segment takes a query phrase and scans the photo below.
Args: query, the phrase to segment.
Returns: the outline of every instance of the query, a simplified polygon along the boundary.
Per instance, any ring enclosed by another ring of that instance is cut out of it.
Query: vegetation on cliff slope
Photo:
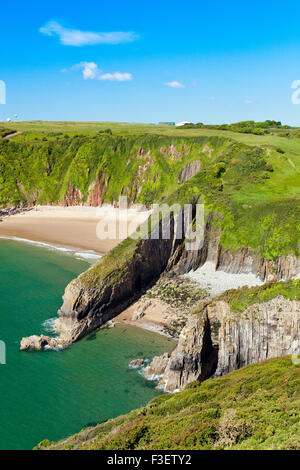
[[[85,430],[58,443],[52,443],[46,439],[38,445],[36,449],[153,449],[245,449],[249,450],[260,449],[270,449],[300,450],[300,366],[293,363],[290,357],[285,357],[251,365],[217,379],[209,379],[201,384],[193,383],[183,391],[175,394],[165,394],[155,399],[145,407]]]
[[[287,299],[300,301],[300,279],[276,282],[274,281],[268,282],[260,286],[249,287],[245,286],[240,288],[228,290],[212,300],[208,302],[204,300],[199,302],[192,310],[191,314],[197,314],[206,306],[212,304],[216,301],[223,300],[228,303],[232,312],[237,313],[241,313],[245,311],[249,305],[260,304],[271,300],[279,296],[281,296]]]
[[[0,141],[1,205],[24,203],[55,203],[74,204],[89,203],[88,198],[93,189],[90,185],[95,185],[99,193],[99,202],[113,202],[119,199],[120,194],[126,194],[131,202],[149,204],[160,199],[162,195],[171,193],[177,187],[180,170],[188,163],[202,154],[202,149],[210,139],[202,137],[186,144],[184,139],[172,139],[160,136],[131,136],[126,138],[105,133],[99,133],[93,136],[76,135],[72,137],[65,135],[47,136],[31,139],[25,134],[11,141]],[[213,149],[223,146],[227,139],[213,138]]]
[[[231,307],[231,311],[238,313],[243,312],[248,306],[253,304],[267,302],[278,296],[282,296],[287,299],[300,301],[300,279],[297,279],[284,282],[270,282],[261,286],[249,287],[244,287],[237,289],[232,289],[225,292],[217,299],[227,301]]]
[[[180,204],[204,202],[207,218],[213,213],[212,224],[221,231],[221,246],[234,252],[240,247],[250,247],[263,258],[272,259],[284,254],[299,256],[300,222],[300,144],[296,129],[292,132],[273,122],[260,134],[250,122],[238,126],[173,129],[136,126],[133,133],[130,126],[110,129],[107,123],[101,127],[94,123],[92,132],[87,124],[76,131],[75,124],[52,123],[45,131],[44,123],[29,124],[28,130],[10,140],[0,139],[0,206],[43,204],[61,204],[65,205],[115,203],[121,194],[126,195],[131,203],[140,203],[150,206],[154,201]],[[194,384],[179,394],[160,397],[144,408],[84,431],[58,444],[45,441],[40,447],[61,448],[128,449],[215,449],[219,448],[248,449],[299,449],[299,367],[293,365],[290,359],[279,359],[243,369],[216,380],[209,380],[202,384]],[[127,239],[79,277],[82,282],[93,289],[102,283],[117,282],[127,269],[133,256],[139,256],[137,240]],[[242,311],[250,304],[267,301],[279,295],[299,299],[299,281],[290,281],[249,289],[245,288],[225,293],[222,298],[228,301],[233,311]],[[254,132],[247,132],[249,126]]]
[[[93,134],[76,133],[70,136],[62,132],[25,132],[10,141],[0,139],[0,205],[31,204],[44,204],[49,203],[66,205],[112,203],[118,200],[120,194],[127,195],[130,202],[149,205],[155,202],[181,203],[204,202],[207,214],[213,212],[216,216],[214,222],[222,231],[221,244],[233,252],[246,245],[267,259],[273,259],[282,254],[299,255],[300,215],[300,144],[291,146],[289,139],[280,139],[289,143],[280,147],[276,145],[249,145],[232,139],[233,133],[218,130],[204,129],[199,136],[191,137],[183,136],[175,137],[156,134],[118,135],[104,128]],[[130,240],[113,250],[110,256],[102,259],[83,279],[102,280],[114,266],[120,270],[120,261],[128,262],[128,253],[134,255],[136,242]],[[181,177],[188,167],[193,168],[194,161],[198,172],[188,181]],[[246,136],[257,139],[261,136]]]

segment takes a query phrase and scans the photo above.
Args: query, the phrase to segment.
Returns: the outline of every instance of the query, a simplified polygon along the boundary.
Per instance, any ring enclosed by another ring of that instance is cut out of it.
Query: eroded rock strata
[[[180,239],[148,239],[138,242],[133,256],[118,269],[120,275],[114,271],[108,273],[100,283],[96,283],[91,286],[86,284],[85,276],[80,276],[68,285],[63,298],[64,302],[58,313],[59,317],[56,323],[57,330],[65,341],[74,342],[116,316],[136,300],[146,288],[164,272],[179,273],[185,273],[202,265],[209,260],[214,260],[217,268],[229,273],[253,273],[263,281],[292,279],[300,270],[300,260],[292,255],[281,256],[273,261],[261,259],[249,249],[241,249],[235,254],[223,250],[218,241],[218,234],[205,240],[203,246],[199,250],[191,251],[186,251]],[[207,230],[211,236],[214,229],[208,223]],[[172,231],[174,237],[174,225]]]
[[[88,282],[86,273],[71,282],[67,287],[63,298],[64,302],[58,313],[59,317],[56,323],[56,330],[60,333],[62,340],[71,343],[99,327],[116,316],[137,299],[151,283],[158,279],[160,275],[168,266],[173,253],[181,241],[172,238],[166,239],[142,239],[137,245],[130,257],[122,264],[118,266],[118,260],[115,268],[110,271],[102,279]],[[174,220],[171,220],[171,232],[175,231]],[[158,229],[163,230],[165,225],[161,222]]]
[[[229,304],[223,300],[217,300],[210,303],[199,312],[190,316],[187,324],[183,329],[180,336],[178,345],[172,354],[158,386],[166,391],[171,392],[183,389],[187,384],[196,380],[201,381],[212,375],[220,376],[244,366],[272,358],[295,354],[299,354],[300,348],[300,301],[286,299],[282,296],[277,296],[269,301],[248,306],[242,313],[236,313],[232,311]],[[154,364],[150,365],[153,374],[155,375]]]
[[[300,272],[300,260],[292,255],[283,255],[273,260],[268,260],[260,257],[249,248],[241,248],[235,253],[225,250],[220,243],[220,233],[215,227],[213,221],[213,213],[208,218],[204,233],[204,240],[198,250],[189,251],[185,249],[184,240],[177,238],[178,218],[183,217],[181,213],[170,218],[170,237],[165,236],[169,221],[165,217],[151,232],[158,231],[157,236],[131,241],[126,240],[130,248],[129,253],[124,260],[118,258],[118,249],[100,260],[96,265],[73,281],[67,286],[63,298],[63,304],[58,313],[59,317],[56,322],[56,329],[60,336],[59,342],[64,346],[73,343],[112,319],[139,298],[151,284],[155,282],[164,271],[174,275],[186,273],[201,266],[207,261],[213,261],[217,269],[230,273],[253,273],[263,281],[293,279]]]

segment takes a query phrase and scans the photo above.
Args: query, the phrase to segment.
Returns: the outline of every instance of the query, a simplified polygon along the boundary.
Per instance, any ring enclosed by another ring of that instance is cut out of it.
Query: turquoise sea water
[[[77,432],[84,427],[88,426],[129,411],[146,403],[158,394],[153,383],[145,380],[136,370],[128,370],[128,364],[133,358],[144,357],[151,358],[155,355],[173,349],[175,343],[162,336],[133,327],[122,326],[98,331],[62,351],[19,352],[19,342],[22,337],[34,334],[48,334],[48,319],[53,318],[61,304],[61,297],[68,282],[89,266],[86,262],[59,252],[7,240],[0,240],[0,339],[6,343],[6,364],[0,364],[0,449],[29,449],[45,438],[56,440]]]

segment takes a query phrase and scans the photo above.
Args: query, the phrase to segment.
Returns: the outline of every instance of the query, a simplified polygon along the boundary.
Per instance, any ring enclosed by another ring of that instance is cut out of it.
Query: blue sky
[[[300,105],[291,104],[292,82],[300,79],[300,2],[295,0],[243,2],[239,1],[165,0],[114,0],[110,2],[99,0],[87,0],[83,2],[48,0],[23,2],[16,0],[13,5],[6,2],[1,4],[0,53],[0,80],[5,81],[7,89],[6,105],[0,104],[0,120],[18,113],[21,120],[75,120],[149,122],[186,120],[195,122],[220,123],[251,119],[258,120],[273,119],[300,126]]]

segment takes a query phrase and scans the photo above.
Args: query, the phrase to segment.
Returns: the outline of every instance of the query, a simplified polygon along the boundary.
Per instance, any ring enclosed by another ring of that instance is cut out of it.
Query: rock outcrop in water
[[[143,358],[137,358],[139,359],[132,360],[129,364],[129,368],[133,369],[142,367],[144,365],[145,361],[145,359]]]
[[[24,338],[22,338],[20,345],[20,350],[22,351],[35,350],[51,349],[57,347],[60,343],[54,338],[48,337],[50,336],[40,335],[41,336],[36,335],[32,335],[32,336]]]
[[[146,368],[144,372],[144,376],[149,380],[157,380],[157,379],[162,377],[169,361],[170,355],[167,353],[162,354],[164,355],[159,356],[155,356],[152,361]]]
[[[170,357],[158,387],[170,392],[181,390],[189,383],[196,380],[202,381],[211,376],[220,376],[244,366],[272,358],[300,353],[300,301],[286,299],[282,296],[277,296],[269,301],[248,306],[242,313],[234,313],[227,302],[223,300],[216,300],[205,306],[199,313],[192,315],[181,333],[178,345]],[[147,367],[152,367],[152,373],[155,374],[155,362]]]

